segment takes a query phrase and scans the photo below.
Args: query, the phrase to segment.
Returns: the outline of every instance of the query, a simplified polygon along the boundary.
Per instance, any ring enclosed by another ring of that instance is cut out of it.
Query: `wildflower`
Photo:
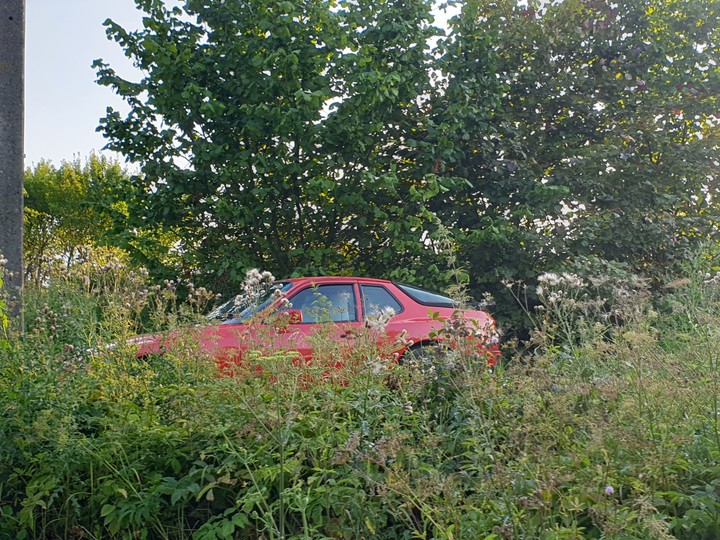
[[[609,496],[612,496],[615,492],[614,487],[611,485],[607,485],[604,490],[604,493]]]
[[[390,307],[384,307],[377,313],[367,317],[366,326],[378,332],[384,332],[386,327],[390,320],[395,314],[395,310]]]
[[[484,310],[489,308],[495,305],[495,300],[492,294],[488,292],[484,292],[482,295],[482,300],[478,304],[478,309]]]
[[[706,279],[704,280],[704,284],[707,285],[716,286],[720,284],[720,271],[719,271],[715,274],[716,275],[711,277],[710,274],[706,274]]]
[[[562,286],[570,288],[582,288],[586,286],[582,279],[578,275],[565,272],[559,275],[554,273],[545,273],[540,275],[537,279],[539,283],[544,284],[549,287],[555,287]]]
[[[278,285],[274,285],[273,287],[273,291],[271,297],[273,301],[277,300],[283,297],[283,292],[280,286]]]
[[[246,272],[245,282],[249,283],[258,282],[262,279],[261,276],[260,272],[256,269],[251,269]]]
[[[562,273],[562,280],[567,287],[579,289],[585,287],[585,284],[580,277],[575,274],[567,273]]]
[[[553,273],[544,273],[537,277],[539,283],[544,283],[549,286],[557,286],[560,282],[560,278],[557,274]]]
[[[408,332],[404,328],[397,337],[395,341],[395,345],[401,345],[405,347],[407,347],[412,346],[413,342],[412,340],[407,339]]]
[[[367,366],[373,375],[378,375],[382,373],[387,369],[388,365],[387,361],[384,360],[380,357],[378,357],[373,360],[367,363]]]
[[[256,303],[270,290],[275,280],[274,276],[268,271],[261,272],[256,269],[252,269],[246,272],[246,276],[242,285],[242,289],[245,295],[244,302]]]

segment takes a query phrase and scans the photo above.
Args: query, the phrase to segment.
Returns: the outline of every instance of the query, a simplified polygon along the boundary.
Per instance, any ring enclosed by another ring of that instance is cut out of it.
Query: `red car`
[[[210,356],[223,361],[241,361],[244,352],[249,349],[284,350],[296,351],[308,361],[313,355],[313,336],[319,334],[347,350],[355,346],[355,340],[368,335],[368,326],[385,354],[400,358],[415,355],[424,348],[442,343],[450,347],[470,347],[473,352],[486,357],[490,365],[494,365],[500,356],[494,319],[482,310],[457,309],[451,298],[413,286],[378,279],[351,277],[313,277],[279,280],[249,303],[239,298],[222,305],[209,314],[210,324],[196,328],[197,335],[193,336]],[[142,336],[133,341],[139,346],[138,357],[160,353],[182,336],[176,334],[171,336]]]

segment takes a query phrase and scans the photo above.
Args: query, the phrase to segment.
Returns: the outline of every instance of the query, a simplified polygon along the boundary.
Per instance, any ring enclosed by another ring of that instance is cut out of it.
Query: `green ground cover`
[[[256,356],[253,361],[264,369],[252,376],[218,377],[216,366],[190,344],[161,358],[136,360],[128,346],[106,347],[142,329],[166,328],[191,323],[211,296],[203,290],[180,302],[177,283],[146,289],[145,277],[110,259],[77,268],[77,274],[55,279],[26,293],[27,334],[21,339],[10,330],[0,342],[0,538],[136,539],[425,538],[566,538],[711,539],[720,536],[720,291],[712,260],[702,257],[687,266],[685,275],[651,294],[643,281],[628,275],[547,274],[540,279],[541,308],[528,310],[536,327],[529,343],[506,343],[504,364],[491,372],[483,363],[450,352],[377,370],[379,353],[372,339],[360,340],[354,357],[329,377],[324,359],[332,358],[333,344],[325,341],[315,365],[298,368],[287,353]],[[522,300],[524,284],[507,284]]]

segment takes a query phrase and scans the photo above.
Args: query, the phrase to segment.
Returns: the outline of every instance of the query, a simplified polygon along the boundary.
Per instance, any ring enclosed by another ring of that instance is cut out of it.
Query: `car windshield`
[[[257,298],[248,299],[245,295],[241,294],[219,306],[209,313],[206,317],[211,321],[219,321],[223,324],[238,324],[247,321],[268,307],[276,297],[278,291],[283,294],[287,292],[292,286],[292,282],[276,282]]]

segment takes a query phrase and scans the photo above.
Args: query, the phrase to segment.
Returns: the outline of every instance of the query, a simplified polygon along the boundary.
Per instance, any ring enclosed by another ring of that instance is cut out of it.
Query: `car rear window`
[[[414,300],[419,303],[425,305],[439,307],[454,307],[455,305],[454,301],[450,298],[441,294],[423,289],[413,286],[398,283],[397,286],[404,292]]]

